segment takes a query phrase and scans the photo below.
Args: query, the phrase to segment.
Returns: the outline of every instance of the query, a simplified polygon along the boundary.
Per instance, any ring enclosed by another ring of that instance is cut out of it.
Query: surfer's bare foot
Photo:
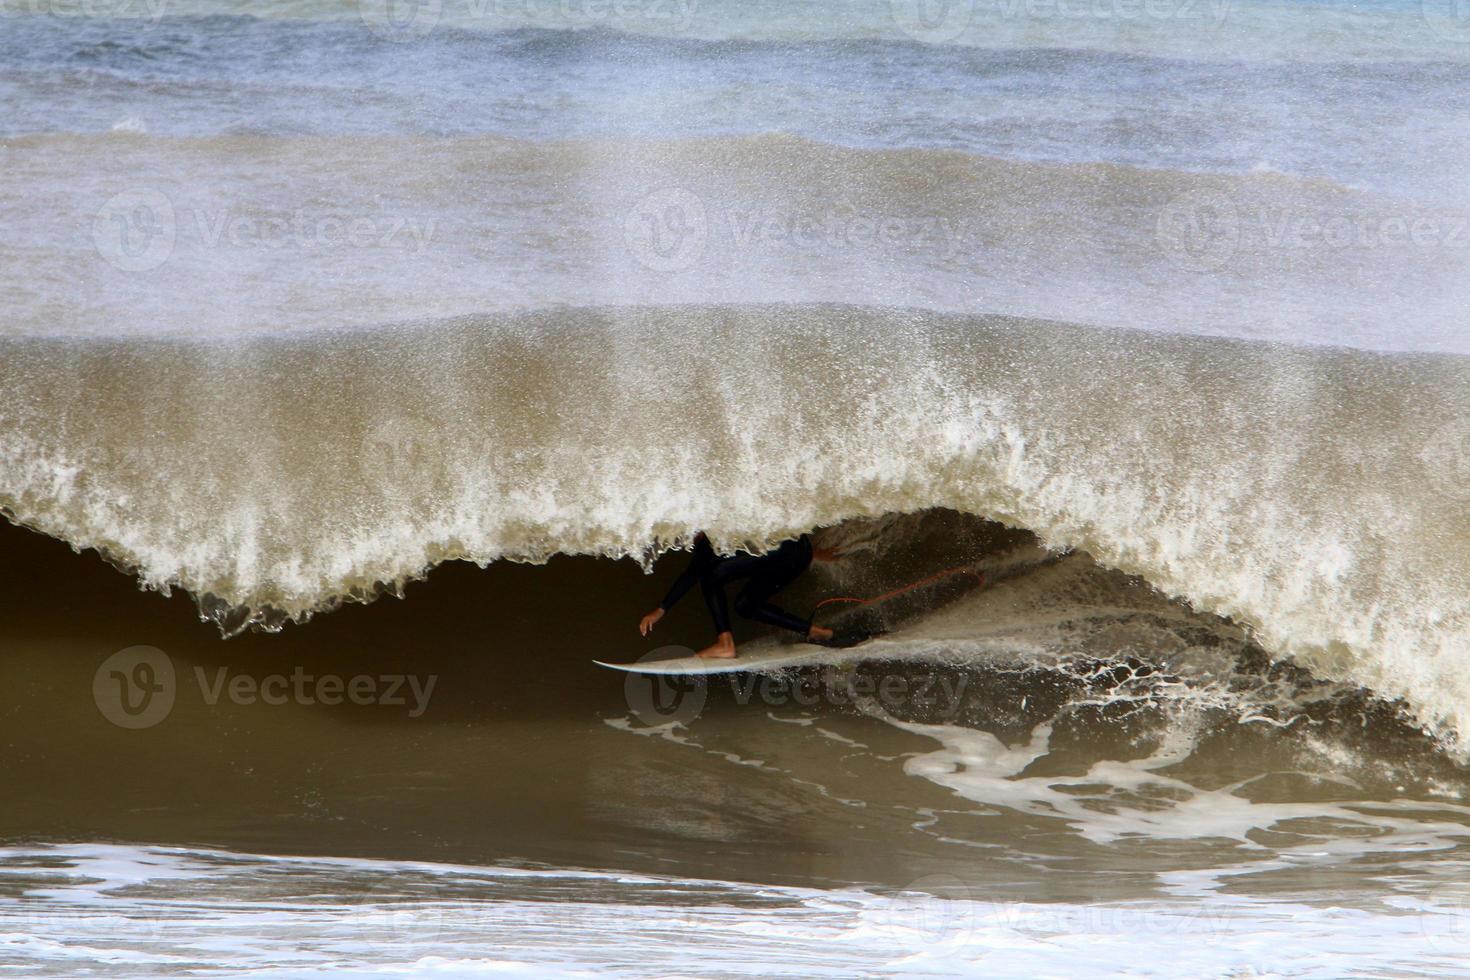
[[[732,632],[720,633],[714,644],[700,651],[696,655],[703,658],[725,659],[737,657],[736,648]]]
[[[828,628],[812,625],[809,630],[806,638],[810,642],[823,643],[830,642],[834,636],[834,631]]]

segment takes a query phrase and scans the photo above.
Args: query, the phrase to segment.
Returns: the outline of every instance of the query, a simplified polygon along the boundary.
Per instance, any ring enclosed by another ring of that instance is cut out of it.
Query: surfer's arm
[[[715,555],[702,531],[697,537],[691,557],[684,570],[672,585],[663,600],[657,608],[644,616],[640,623],[640,633],[646,636],[667,611],[688,593],[715,561]]]

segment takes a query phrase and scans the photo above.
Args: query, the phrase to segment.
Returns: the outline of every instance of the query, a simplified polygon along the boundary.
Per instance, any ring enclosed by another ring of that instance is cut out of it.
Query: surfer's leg
[[[739,615],[797,633],[810,639],[826,640],[832,638],[832,632],[794,615],[775,605],[770,599],[802,574],[812,561],[812,549],[809,538],[805,536],[797,540],[785,542],[778,548],[760,559],[763,563],[736,599],[736,611]]]
[[[767,623],[780,628],[796,632],[804,636],[811,632],[812,624],[789,613],[769,601],[770,595],[779,590],[779,585],[772,589],[769,583],[753,580],[736,598],[736,612],[743,617]]]
[[[705,601],[717,633],[721,634],[731,632],[724,581],[719,580],[712,574],[707,572],[701,578],[700,582]]]
[[[764,556],[743,555],[719,560],[707,568],[700,580],[701,587],[709,612],[717,633],[716,643],[698,652],[697,656],[709,658],[731,658],[737,655],[729,617],[726,593],[726,587],[729,582],[750,576],[757,571]]]

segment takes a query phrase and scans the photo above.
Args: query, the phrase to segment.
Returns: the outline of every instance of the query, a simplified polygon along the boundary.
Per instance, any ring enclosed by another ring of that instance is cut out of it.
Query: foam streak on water
[[[331,976],[648,976],[669,975],[730,976],[973,975],[1024,976],[1047,970],[1074,976],[1220,976],[1242,972],[1324,978],[1428,971],[1460,977],[1465,938],[1441,926],[1445,911],[1406,896],[1402,915],[1216,897],[1203,903],[995,904],[982,898],[785,888],[598,873],[274,857],[179,849],[82,844],[7,848],[0,856],[0,964],[36,976],[70,976],[83,971],[121,978],[176,973],[284,978]],[[1152,954],[1140,962],[1136,946],[1145,936]],[[1274,937],[1289,928],[1290,944]]]

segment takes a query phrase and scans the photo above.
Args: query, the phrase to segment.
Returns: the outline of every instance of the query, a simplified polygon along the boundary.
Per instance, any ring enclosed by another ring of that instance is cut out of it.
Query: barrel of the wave
[[[887,634],[887,629],[881,628],[853,628],[836,632],[832,641],[810,645],[816,649],[781,645],[757,646],[755,650],[729,659],[712,659],[696,656],[663,657],[670,648],[659,648],[637,662],[615,663],[593,660],[597,665],[625,672],[654,675],[698,675],[741,672],[770,672],[798,666],[835,662],[854,662],[866,658],[865,645]],[[818,601],[808,618],[814,622],[823,608],[876,605],[948,579],[967,577],[974,579],[974,589],[984,588],[988,581],[985,574],[970,564],[945,569],[893,589],[871,596],[835,596]]]

